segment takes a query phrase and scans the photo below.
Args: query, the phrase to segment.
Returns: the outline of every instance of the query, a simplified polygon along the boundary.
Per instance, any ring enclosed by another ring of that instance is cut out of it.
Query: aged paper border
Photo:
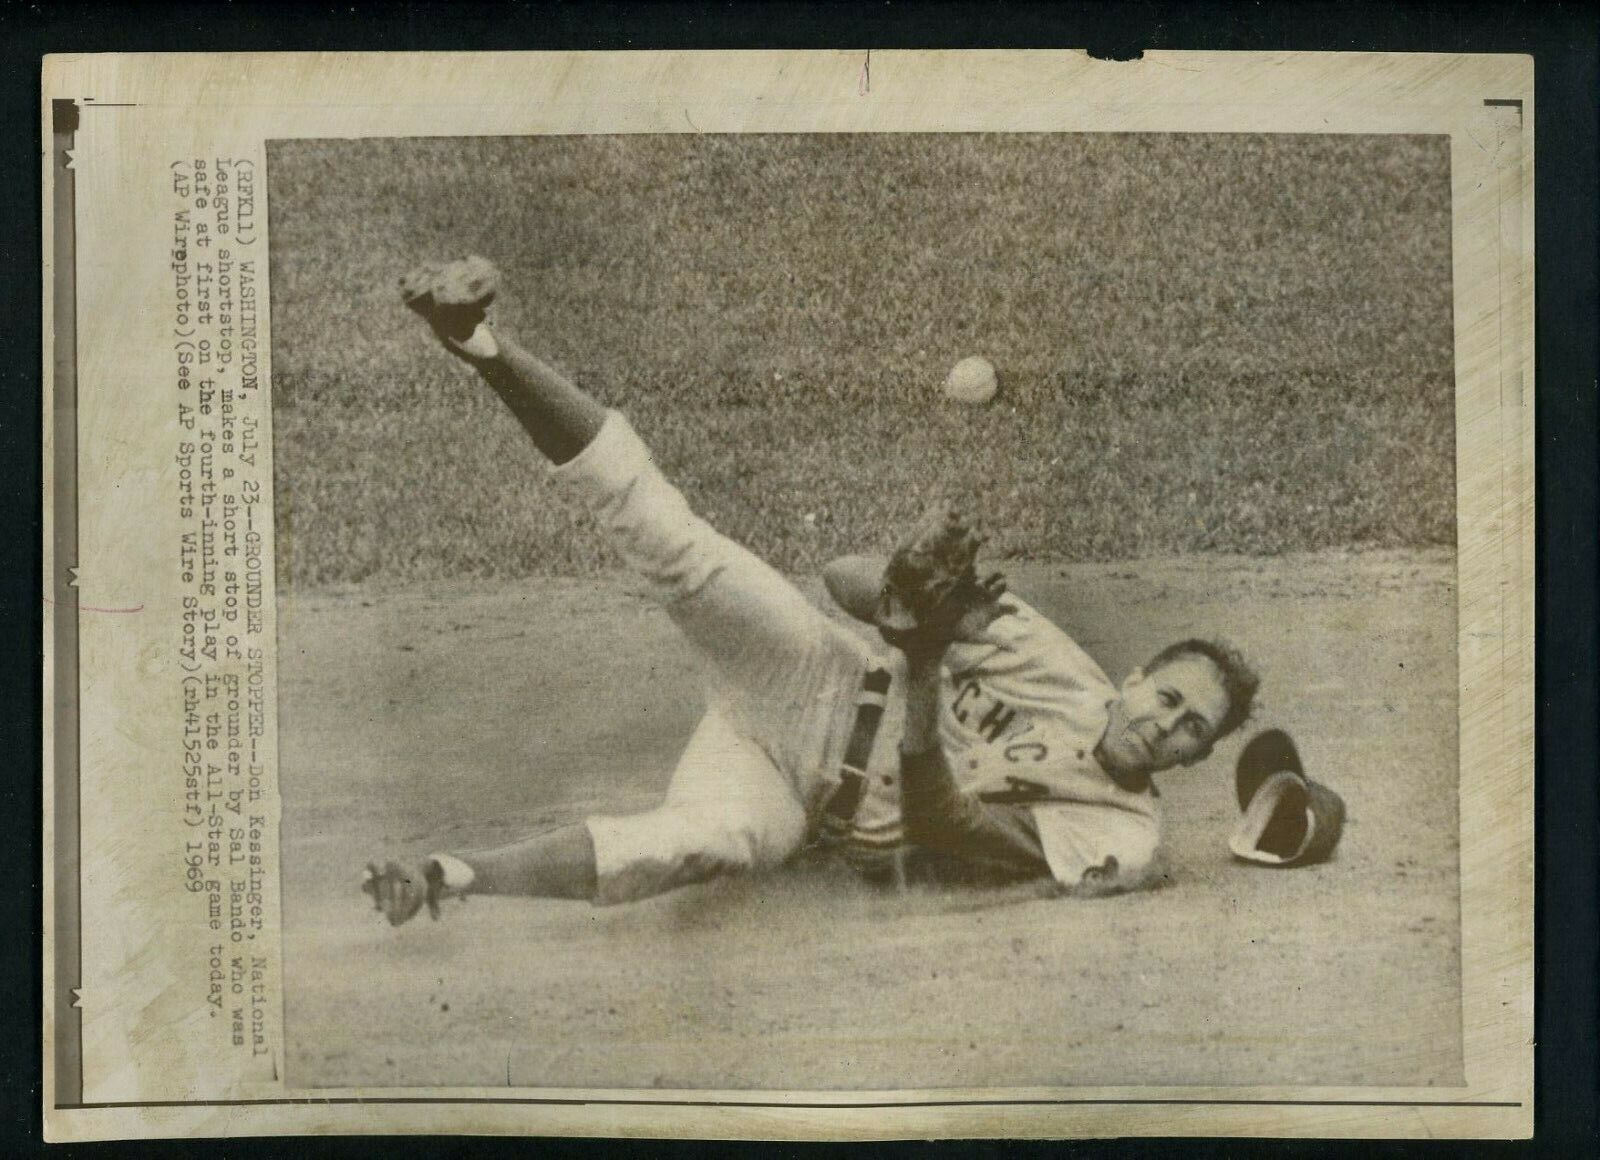
[[[1148,1088],[846,1094],[691,1092],[318,1091],[314,1096],[248,1083],[219,1098],[129,1100],[57,1108],[55,1061],[59,956],[77,952],[55,922],[55,904],[78,852],[60,839],[56,771],[72,743],[59,716],[45,724],[46,1122],[50,1139],[303,1132],[414,1132],[851,1139],[900,1137],[1125,1135],[1522,1136],[1532,1130],[1533,754],[1532,60],[1511,56],[1149,52],[1137,63],[1100,62],[1075,52],[842,52],[93,56],[49,57],[44,71],[43,140],[51,141],[51,100],[74,99],[93,118],[126,118],[124,149],[213,148],[274,138],[616,132],[1098,131],[1443,133],[1451,136],[1457,417],[1463,992],[1466,1080],[1464,1089]],[[72,590],[57,537],[67,532],[50,500],[73,467],[90,517],[117,469],[137,467],[137,454],[97,459],[94,446],[68,447],[58,430],[105,438],[106,424],[59,426],[51,419],[69,400],[71,363],[52,365],[51,352],[69,350],[72,299],[57,304],[51,241],[64,205],[49,154],[45,157],[45,573],[49,597]],[[88,649],[80,686],[56,681],[80,647],[76,621],[47,603],[45,704],[94,709],[93,666],[128,658]],[[111,374],[106,362],[80,356],[99,334],[136,329],[133,320],[100,312],[87,323],[78,292],[76,385],[89,412]],[[99,233],[79,202],[79,237],[106,237],[147,210],[133,191],[94,191]],[[98,250],[77,260],[121,267],[140,255]]]

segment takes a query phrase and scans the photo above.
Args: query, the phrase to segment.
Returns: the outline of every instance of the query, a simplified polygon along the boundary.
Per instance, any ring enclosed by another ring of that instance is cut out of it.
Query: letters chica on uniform
[[[813,841],[834,844],[864,866],[910,843],[995,878],[1051,877],[1064,888],[1128,889],[1151,879],[1160,842],[1160,814],[1151,774],[1204,759],[1217,740],[1245,721],[1258,682],[1246,664],[1225,646],[1193,639],[1170,646],[1117,686],[1059,627],[995,583],[957,618],[889,630],[879,615],[885,583],[884,562],[854,556],[831,564],[824,577],[831,596],[851,614],[884,629],[879,646],[829,618],[777,571],[702,521],[663,476],[632,426],[485,321],[499,275],[481,258],[422,268],[402,282],[403,295],[446,345],[498,393],[551,464],[551,485],[588,510],[627,564],[637,571],[706,663],[709,707],[681,756],[661,805],[645,813],[597,816],[498,848],[434,853],[411,866],[370,864],[364,889],[396,925],[452,894],[488,893],[627,902],[720,875],[774,869]]]

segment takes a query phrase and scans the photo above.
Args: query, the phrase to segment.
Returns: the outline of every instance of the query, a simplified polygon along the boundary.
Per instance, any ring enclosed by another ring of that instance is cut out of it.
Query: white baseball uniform
[[[596,853],[597,903],[633,900],[724,873],[777,866],[820,833],[849,846],[884,849],[904,842],[899,741],[904,715],[903,662],[828,617],[777,571],[709,526],[663,476],[624,417],[612,411],[595,439],[575,458],[550,470],[554,481],[591,512],[629,566],[639,572],[707,664],[710,705],[676,767],[662,805],[643,814],[587,818]],[[984,645],[954,645],[948,657],[950,692],[942,727],[945,754],[962,789],[1000,810],[1024,809],[1032,820],[1044,869],[1071,887],[1088,871],[1136,874],[1151,862],[1160,834],[1153,792],[1122,790],[1092,758],[1115,689],[1089,657],[1043,616],[1018,601],[1018,612],[997,622]]]

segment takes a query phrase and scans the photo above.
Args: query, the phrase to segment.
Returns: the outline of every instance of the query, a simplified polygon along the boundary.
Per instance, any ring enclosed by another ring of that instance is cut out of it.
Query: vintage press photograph
[[[1358,134],[685,134],[275,141],[267,149],[279,628],[286,1080],[292,1086],[876,1092],[1167,1085],[1461,1085],[1456,479],[1449,138]]]

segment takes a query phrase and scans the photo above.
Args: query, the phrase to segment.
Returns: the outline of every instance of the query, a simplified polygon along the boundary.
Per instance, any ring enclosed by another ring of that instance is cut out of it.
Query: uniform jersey
[[[585,822],[595,848],[596,902],[634,900],[721,874],[777,867],[809,838],[838,822],[846,840],[885,850],[903,843],[900,752],[905,710],[903,657],[830,619],[785,577],[697,517],[623,417],[613,411],[585,450],[552,471],[553,483],[589,511],[617,553],[639,574],[705,663],[709,709],[675,768],[663,802],[642,814],[590,816]],[[1017,613],[994,626],[992,644],[953,652],[946,727],[960,774],[978,792],[1018,795],[1028,804],[983,806],[1032,821],[1030,873],[1044,861],[1063,882],[1076,884],[1090,867],[1135,862],[1141,840],[1154,841],[1154,813],[1148,795],[1121,795],[1091,763],[1112,689],[1096,666],[1047,620],[1019,602]],[[946,799],[970,807],[979,799],[951,788]]]
[[[1093,659],[1054,623],[1027,604],[1008,596],[1017,611],[996,621],[979,644],[954,644],[946,655],[940,734],[945,763],[960,790],[986,804],[1026,810],[1051,875],[1064,886],[1075,887],[1086,879],[1132,881],[1153,863],[1160,836],[1159,808],[1150,785],[1130,790],[1111,779],[1094,757],[1116,689]],[[855,814],[851,842],[881,847],[901,842],[905,835],[900,809],[900,739],[904,706],[891,697],[867,772],[868,787]]]

